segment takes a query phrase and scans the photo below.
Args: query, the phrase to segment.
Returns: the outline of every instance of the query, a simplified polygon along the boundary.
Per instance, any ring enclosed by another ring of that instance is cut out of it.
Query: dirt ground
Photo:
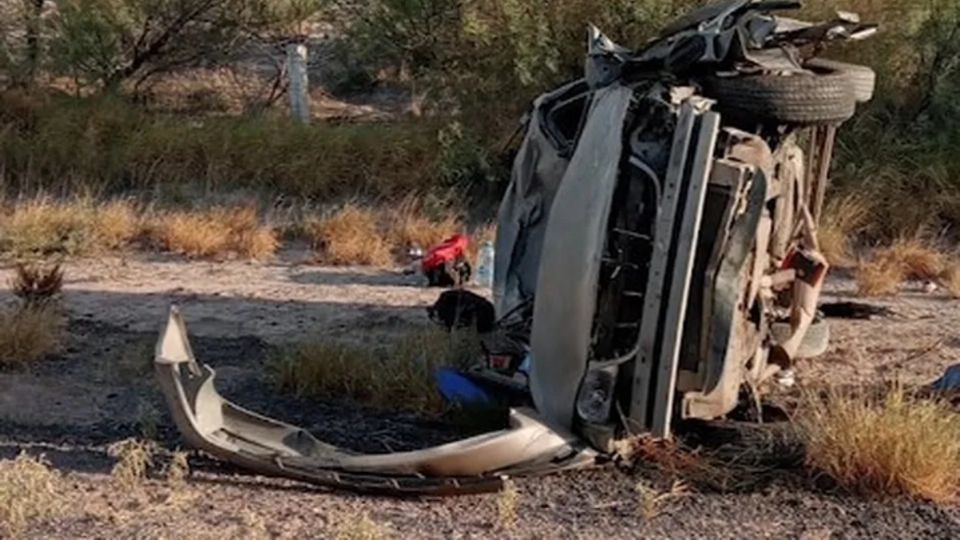
[[[800,477],[756,483],[735,493],[689,492],[660,502],[654,516],[644,512],[634,486],[645,477],[612,467],[516,481],[518,519],[512,527],[500,517],[503,495],[485,495],[436,500],[403,500],[332,493],[297,483],[254,476],[191,454],[191,475],[184,487],[174,488],[157,478],[133,489],[120,487],[109,474],[115,460],[106,453],[110,443],[147,433],[169,451],[180,444],[152,380],[150,364],[154,340],[172,302],[183,308],[199,359],[217,369],[223,395],[250,408],[300,424],[322,438],[357,450],[380,452],[420,447],[457,437],[451,427],[402,415],[378,414],[342,403],[321,403],[278,395],[270,388],[264,369],[272,347],[311,335],[366,340],[428,324],[424,309],[438,294],[419,285],[417,278],[383,270],[322,268],[305,264],[302,255],[292,251],[271,264],[186,262],[171,258],[83,260],[68,263],[64,298],[70,318],[70,338],[64,354],[26,372],[0,372],[0,458],[11,458],[23,450],[44,456],[65,475],[68,505],[54,518],[34,523],[29,535],[36,538],[213,538],[302,537],[359,538],[362,517],[374,521],[392,537],[463,538],[509,537],[516,538],[960,538],[960,511],[916,502],[868,500],[817,487],[815,480]],[[922,292],[919,287],[895,298],[872,302],[892,308],[895,315],[873,321],[833,321],[831,350],[819,360],[801,362],[796,373],[800,385],[828,381],[856,383],[898,378],[910,384],[926,384],[960,359],[960,304],[938,293]],[[848,279],[832,278],[826,300],[848,299],[854,288]],[[2,270],[0,280],[6,288],[11,271]],[[10,301],[9,288],[0,291],[0,301]]]

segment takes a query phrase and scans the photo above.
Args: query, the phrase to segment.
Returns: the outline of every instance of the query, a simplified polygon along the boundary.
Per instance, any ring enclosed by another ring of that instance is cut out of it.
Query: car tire
[[[803,338],[796,354],[794,358],[813,358],[823,354],[828,350],[830,337],[829,324],[825,319],[816,319],[811,324]],[[775,322],[770,325],[771,334],[775,341],[780,342],[786,341],[790,337],[791,327],[789,322]]]
[[[874,70],[866,66],[841,62],[822,58],[816,58],[807,62],[805,67],[817,73],[838,73],[843,75],[851,85],[857,103],[864,103],[870,101],[873,97],[876,85],[876,74]]]
[[[701,80],[704,95],[717,100],[717,108],[720,112],[736,116],[793,125],[809,125],[840,124],[854,116],[857,101],[850,81],[843,72],[830,71],[818,74],[772,75],[767,74],[729,77],[709,76]]]

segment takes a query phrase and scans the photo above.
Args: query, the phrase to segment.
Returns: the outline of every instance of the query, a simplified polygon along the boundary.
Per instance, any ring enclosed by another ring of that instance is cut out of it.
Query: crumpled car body
[[[175,422],[188,443],[215,457],[266,474],[285,476],[333,488],[402,495],[467,493],[497,489],[505,476],[537,474],[592,464],[618,438],[640,431],[667,438],[678,419],[716,419],[735,408],[742,387],[756,388],[802,355],[816,354],[818,348],[804,340],[816,319],[816,303],[828,266],[818,247],[816,234],[836,128],[873,89],[864,87],[866,67],[857,72],[856,86],[848,72],[788,52],[790,38],[804,44],[814,36],[860,35],[871,27],[845,19],[822,25],[780,21],[767,13],[790,3],[729,0],[683,19],[635,55],[592,29],[584,77],[535,99],[498,216],[493,296],[500,327],[523,328],[518,338],[529,359],[529,400],[511,411],[508,428],[438,447],[384,455],[359,455],[320,441],[298,427],[255,414],[219,396],[213,370],[195,359],[181,315],[173,309],[156,349],[156,373]],[[783,76],[783,54],[787,54],[794,70]],[[723,70],[735,64],[742,70],[736,77]]]

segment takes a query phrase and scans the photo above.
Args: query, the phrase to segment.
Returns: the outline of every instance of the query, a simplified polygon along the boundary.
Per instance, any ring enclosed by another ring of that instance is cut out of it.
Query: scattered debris
[[[875,317],[887,317],[896,315],[894,311],[886,307],[857,302],[843,301],[845,302],[834,302],[821,304],[818,309],[825,317],[830,318],[860,319],[869,320]]]
[[[663,512],[665,504],[672,500],[682,497],[688,494],[687,486],[681,481],[678,480],[673,482],[669,490],[662,491],[642,481],[638,482],[635,486],[635,491],[638,496],[638,505],[639,511],[645,520],[652,520]]]
[[[472,327],[482,334],[490,333],[494,328],[495,313],[493,304],[481,296],[463,289],[456,289],[442,292],[438,299],[431,307],[427,308],[429,318],[449,330]]]
[[[936,391],[943,392],[960,389],[960,364],[955,364],[948,367],[942,376],[931,384],[931,388]]]

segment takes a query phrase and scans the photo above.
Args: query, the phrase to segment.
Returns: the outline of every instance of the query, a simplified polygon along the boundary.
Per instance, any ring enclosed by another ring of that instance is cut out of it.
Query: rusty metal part
[[[809,178],[815,181],[810,191],[810,198],[808,204],[815,223],[819,223],[822,213],[826,190],[828,186],[829,170],[835,143],[837,126],[832,125],[818,127],[813,129],[814,135],[811,139],[810,168],[811,172]]]
[[[442,495],[471,493],[498,490],[504,476],[536,474],[591,464],[596,455],[569,432],[551,427],[530,410],[510,410],[510,428],[427,449],[379,455],[357,454],[320,441],[301,428],[253,413],[222,398],[215,388],[215,371],[208,366],[197,363],[190,346],[185,325],[178,309],[173,307],[166,326],[157,344],[154,364],[159,383],[175,423],[188,444],[216,458],[265,475],[280,476],[337,489],[395,495],[437,494]]]
[[[793,285],[790,320],[791,331],[790,337],[778,344],[791,359],[796,357],[807,331],[816,316],[817,304],[829,266],[823,255],[816,251],[806,250],[796,254],[801,260],[797,266],[798,276]]]

